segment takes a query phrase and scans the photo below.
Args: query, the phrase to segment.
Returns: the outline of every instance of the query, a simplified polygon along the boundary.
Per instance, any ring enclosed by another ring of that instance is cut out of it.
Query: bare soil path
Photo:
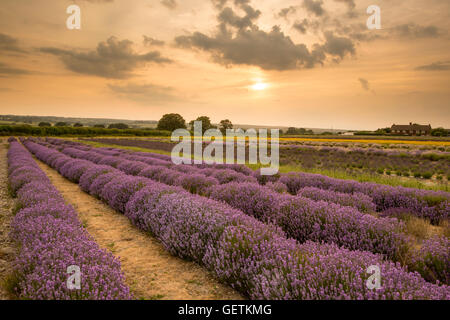
[[[11,273],[11,263],[15,254],[15,246],[9,238],[10,224],[13,217],[12,213],[12,209],[14,205],[14,200],[10,196],[8,192],[7,153],[7,149],[8,143],[4,139],[0,144],[0,300],[6,300],[11,298],[7,291],[5,289],[3,285],[5,278]]]
[[[99,200],[83,192],[78,185],[67,180],[56,171],[40,161],[36,160],[41,168],[48,176],[55,187],[59,190],[66,200],[70,204],[77,210],[80,219],[88,231],[100,246],[109,250],[120,259],[127,283],[136,297],[141,299],[196,300],[212,300],[245,299],[241,295],[231,288],[218,282],[209,272],[194,262],[188,262],[169,254],[157,240],[134,227],[125,216],[113,210]]]

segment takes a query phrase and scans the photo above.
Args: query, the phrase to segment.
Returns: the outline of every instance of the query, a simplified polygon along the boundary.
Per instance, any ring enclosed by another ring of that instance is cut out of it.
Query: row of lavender
[[[388,211],[395,208],[400,208],[417,216],[429,219],[433,223],[438,223],[443,220],[449,219],[450,207],[450,194],[443,191],[435,191],[401,187],[402,186],[395,187],[373,183],[366,182],[362,183],[352,180],[340,180],[317,174],[311,174],[299,172],[293,172],[281,176],[279,181],[287,186],[289,192],[294,194],[306,187],[312,187],[344,193],[354,194],[358,192],[370,196],[377,206],[377,211]]]
[[[407,250],[407,240],[402,231],[405,226],[396,219],[388,218],[378,218],[364,214],[353,208],[320,202],[299,196],[293,196],[286,194],[280,194],[255,182],[232,182],[224,184],[212,183],[206,183],[207,177],[192,173],[185,173],[175,169],[126,160],[122,154],[114,156],[101,156],[93,151],[85,151],[73,148],[64,148],[61,152],[74,158],[87,160],[102,165],[109,164],[124,173],[152,179],[169,185],[181,186],[189,192],[205,195],[213,199],[224,202],[265,223],[272,223],[280,227],[291,237],[301,242],[309,240],[321,242],[334,243],[352,250],[365,250],[375,253],[381,253],[392,259],[399,261],[404,258]],[[67,165],[73,170],[77,170],[77,166]]]
[[[85,146],[80,148],[64,148],[60,150],[66,154],[73,157],[82,157],[87,160],[106,165],[110,165],[128,174],[137,175],[145,170],[145,176],[172,185],[179,185],[193,193],[203,195],[207,194],[212,186],[234,182],[239,183],[252,183],[256,184],[264,178],[258,175],[256,171],[252,171],[246,167],[237,166],[231,167],[234,169],[223,169],[224,165],[213,165],[209,167],[205,165],[200,166],[182,165],[174,165],[170,161],[159,159],[154,159],[138,155],[130,154],[123,152],[116,152],[116,150],[88,149]],[[370,197],[360,193],[350,194],[345,194],[334,191],[323,190],[318,194],[311,193],[310,190],[301,190],[300,194],[304,197],[316,200],[321,200],[346,206],[354,207],[362,212],[375,212],[376,206]],[[287,188],[283,183],[281,186],[275,182],[268,181],[265,185],[279,193],[287,192]],[[246,170],[250,170],[250,175],[245,175]],[[80,153],[80,150],[85,153]]]
[[[300,173],[296,172],[292,173],[282,174],[278,181],[286,185],[290,194],[297,194],[302,188],[309,187],[313,187],[341,193],[354,194],[362,193],[371,198],[376,206],[376,210],[380,212],[387,211],[394,208],[400,208],[414,215],[425,218],[430,219],[432,223],[438,223],[442,220],[448,219],[450,211],[450,194],[442,191],[421,190],[412,188],[396,187],[367,182],[362,183],[352,180],[344,180],[332,178],[318,174]],[[49,139],[50,143],[59,145],[64,148],[66,146],[72,146],[88,152],[93,150],[104,155],[121,155],[132,161],[144,162],[153,165],[161,165],[166,167],[173,168],[171,164],[170,156],[158,154],[139,152],[130,153],[122,149],[108,148],[102,148],[94,149],[88,146],[75,142],[56,139]],[[235,165],[216,165],[211,166],[207,165],[189,166],[180,166],[177,170],[193,173],[197,169],[210,168],[218,169],[228,168],[228,171],[237,171],[245,175],[257,178],[260,183],[264,184],[268,181],[275,182],[278,177],[269,178],[261,176],[257,173],[243,166]],[[222,182],[247,182],[241,177],[237,178],[223,179]],[[104,160],[106,164],[110,164],[114,165],[114,159]],[[205,181],[207,187],[211,182]],[[137,166],[136,170],[139,170],[139,165],[135,164]]]
[[[160,167],[154,168],[149,173],[154,178],[170,184],[177,184],[194,193],[200,194],[204,194],[209,187],[218,184],[223,184],[231,182],[264,182],[272,189],[280,193],[287,192],[286,186],[270,181],[263,181],[271,178],[263,177],[254,171],[242,165],[218,165],[220,164],[208,165],[204,164],[195,166],[187,165],[173,165],[169,157],[165,155],[150,154],[151,157],[146,156],[146,153],[136,153],[130,154],[120,149],[113,149],[93,148],[70,141],[66,141],[55,139],[47,139],[52,143],[56,145],[61,146],[60,150],[69,155],[74,156],[79,155],[79,150],[90,152],[94,152],[109,157],[100,157],[96,154],[91,154],[84,155],[86,159],[94,162],[113,166],[126,172],[126,173],[136,175],[145,167],[142,163]],[[320,194],[320,199],[317,199],[317,195],[305,190],[302,196],[316,200],[321,200],[346,206],[354,207],[363,212],[371,212],[377,209],[371,198],[365,195],[359,193],[353,194],[344,194],[332,191],[322,191]],[[63,148],[65,144],[75,147],[76,148]],[[120,157],[129,161],[119,161],[116,156]],[[190,173],[189,178],[182,174],[183,173]],[[190,178],[195,174],[195,179]],[[44,144],[51,147],[51,144]]]
[[[218,278],[253,299],[450,299],[450,287],[440,286],[426,282],[418,273],[410,273],[397,264],[385,261],[382,256],[362,251],[350,251],[331,244],[318,244],[310,241],[300,245],[295,240],[287,239],[283,231],[271,224],[264,224],[223,203],[189,193],[178,187],[169,186],[143,177],[130,176],[109,166],[97,165],[85,160],[72,158],[57,151],[27,140],[26,146],[40,159],[56,169],[65,177],[79,183],[83,189],[100,198],[114,208],[122,212],[133,221],[135,225],[157,237],[168,251],[177,256],[196,261],[215,273]],[[381,272],[381,289],[369,289],[366,282],[370,275],[366,271],[370,265],[379,265]]]
[[[313,201],[305,198],[279,194],[266,187],[253,183],[233,183],[212,186],[204,190],[206,195],[213,199],[222,201],[263,222],[268,222],[276,224],[284,230],[288,236],[302,242],[310,240],[314,241],[332,243],[354,250],[365,250],[377,253],[382,253],[391,259],[402,262],[414,270],[419,270],[431,281],[440,281],[448,284],[450,268],[448,247],[443,243],[437,248],[433,247],[434,251],[444,253],[431,261],[427,258],[427,263],[418,265],[423,259],[411,259],[411,252],[408,252],[408,239],[402,232],[404,225],[395,219],[385,218],[376,218],[370,215],[366,215],[354,209],[326,203]],[[121,171],[173,185],[175,181],[154,174],[162,167],[148,165],[135,172],[130,172],[131,164],[120,156],[115,156],[114,165]],[[93,153],[70,149],[68,154],[75,158],[90,159]],[[81,169],[85,166],[80,163],[78,165],[66,164],[74,171]],[[194,182],[196,180],[194,175],[184,174],[184,180]],[[414,257],[428,257],[429,251],[418,253],[413,253]],[[100,164],[104,163],[97,153],[96,161]],[[107,156],[109,160],[113,156]],[[191,187],[186,190],[192,191]],[[67,148],[61,151],[66,152]]]
[[[10,189],[17,198],[19,210],[13,219],[11,237],[18,243],[20,250],[19,254],[14,262],[12,284],[14,292],[21,299],[131,299],[129,288],[124,284],[124,277],[120,268],[120,262],[110,253],[99,248],[82,227],[73,208],[65,204],[64,200],[51,183],[43,171],[39,168],[29,152],[14,138],[9,138],[10,146],[8,153],[8,168]],[[67,287],[68,274],[67,269],[71,265],[80,267],[80,288],[71,289]]]

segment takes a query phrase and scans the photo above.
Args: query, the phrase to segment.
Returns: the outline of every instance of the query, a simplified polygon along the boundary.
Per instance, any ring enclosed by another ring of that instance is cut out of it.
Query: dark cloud
[[[26,70],[16,68],[8,66],[7,64],[0,62],[0,77],[18,76],[31,74],[31,72]]]
[[[299,32],[303,34],[306,34],[308,28],[310,24],[308,20],[306,18],[302,20],[304,21],[298,21],[294,23],[293,28],[295,29]]]
[[[284,34],[278,26],[274,26],[270,32],[263,31],[254,23],[261,13],[249,6],[245,0],[235,0],[234,4],[239,6],[241,10],[245,12],[245,16],[239,16],[229,7],[220,10],[218,17],[219,25],[214,35],[210,36],[200,32],[196,32],[190,35],[175,37],[175,44],[181,48],[202,50],[211,54],[213,61],[226,66],[239,65],[246,65],[257,66],[265,70],[276,70],[280,71],[307,68],[312,68],[317,65],[323,65],[328,55],[332,56],[337,63],[348,54],[355,55],[355,48],[351,39],[337,35],[332,32],[324,33],[326,41],[322,44],[315,44],[309,49],[304,43],[297,44],[288,36]],[[293,27],[304,33],[309,22],[304,20]]]
[[[317,16],[322,16],[325,12],[325,10],[323,8],[323,1],[321,0],[316,0],[318,1],[312,0],[303,0],[303,4],[302,5],[305,9],[311,13],[315,14]]]
[[[355,9],[356,5],[354,0],[334,0],[337,2],[345,3],[348,7],[351,10]]]
[[[231,8],[227,7],[220,12],[218,16],[218,20],[220,23],[227,24],[231,26],[239,29],[243,29],[252,26],[254,20],[258,19],[261,13],[259,10],[256,10],[246,4],[242,4],[241,9],[245,12],[245,16],[241,17],[236,14]]]
[[[251,0],[211,0],[212,3],[215,8],[219,10],[222,10],[227,4],[232,3],[236,6],[238,7],[242,7],[250,4]]]
[[[163,103],[176,101],[180,100],[174,88],[150,84],[143,84],[129,83],[126,85],[108,85],[109,89],[119,96],[119,97],[135,101],[141,103],[145,104],[154,103]]]
[[[176,8],[178,6],[178,2],[177,4],[176,0],[164,0],[160,1],[161,4],[168,8],[172,10]]]
[[[358,81],[359,81],[361,85],[364,90],[369,91],[370,89],[369,81],[368,80],[363,78],[359,78]]]
[[[165,42],[154,38],[143,35],[144,39],[143,41],[144,45],[149,46],[164,46],[165,44]]]
[[[8,35],[1,33],[0,34],[0,52],[22,53],[26,52],[17,44],[19,43],[18,39],[12,37]]]
[[[216,9],[223,9],[223,8],[228,1],[229,0],[211,0],[211,1],[213,5]]]
[[[439,28],[433,25],[423,26],[417,25],[413,23],[399,25],[393,28],[393,34],[400,37],[407,38],[435,38],[440,36],[440,32]]]
[[[81,52],[49,47],[44,48],[40,48],[40,52],[51,54],[59,57],[66,67],[68,69],[74,72],[108,78],[127,78],[131,76],[133,71],[139,67],[144,66],[148,63],[154,63],[161,64],[173,62],[171,60],[161,56],[160,52],[156,51],[151,51],[144,54],[138,54],[133,49],[133,42],[129,40],[119,40],[115,37],[111,37],[105,42],[100,42],[95,50],[88,52]]]
[[[284,8],[279,11],[278,16],[278,17],[285,18],[285,19],[291,14],[295,14],[297,10],[298,9],[294,6],[289,6],[291,7]]]
[[[354,44],[349,38],[343,37],[335,36],[333,32],[326,32],[324,33],[326,40],[325,44],[322,47],[325,52],[334,56],[336,56],[342,59],[348,54],[354,55],[356,52]]]
[[[437,61],[439,62],[435,62],[428,65],[424,65],[416,67],[415,70],[428,71],[445,71],[450,70],[450,61],[446,61],[442,62],[443,61]]]
[[[360,15],[358,13],[355,9],[356,7],[356,5],[354,0],[334,0],[337,2],[343,3],[347,5],[348,9],[347,16],[350,18],[354,18]]]
[[[310,68],[318,63],[322,63],[324,58],[321,50],[313,50],[311,53],[304,44],[296,44],[277,27],[274,27],[270,32],[266,32],[254,26],[250,29],[244,30],[239,30],[235,36],[227,34],[220,34],[213,37],[209,37],[201,33],[197,32],[189,36],[180,36],[175,39],[178,46],[186,48],[195,48],[211,52],[215,61],[224,65],[254,65],[266,70],[289,70],[301,68]]]

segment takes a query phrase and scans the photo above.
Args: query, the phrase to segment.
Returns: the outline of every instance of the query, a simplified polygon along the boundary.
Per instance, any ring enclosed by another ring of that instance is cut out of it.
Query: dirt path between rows
[[[15,254],[15,246],[9,238],[10,226],[13,217],[12,213],[12,209],[14,205],[14,201],[10,196],[7,188],[8,184],[7,161],[7,149],[8,143],[4,141],[0,143],[0,300],[6,300],[12,298],[5,289],[3,285],[6,278],[11,272],[11,264]]]
[[[71,182],[63,177],[55,170],[40,161],[36,160],[43,171],[47,174],[51,181],[69,203],[77,210],[80,220],[99,245],[109,250],[120,259],[123,271],[126,277],[126,281],[137,299],[198,300],[212,300],[244,299],[241,295],[229,287],[220,283],[206,270],[197,264],[170,255],[156,239],[135,228],[125,216],[113,210],[99,200],[83,192],[78,185]]]

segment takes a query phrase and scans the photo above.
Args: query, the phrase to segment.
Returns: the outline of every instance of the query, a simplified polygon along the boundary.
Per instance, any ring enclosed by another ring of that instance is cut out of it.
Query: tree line
[[[171,132],[153,129],[135,129],[137,128],[120,129],[109,126],[108,128],[102,127],[67,126],[48,126],[40,125],[42,126],[20,125],[0,125],[0,136],[13,136],[11,135],[20,136],[123,136],[170,136]]]
[[[202,129],[203,133],[210,129],[218,129],[225,134],[227,129],[233,129],[233,124],[229,119],[221,120],[219,126],[214,126],[208,116],[201,116],[196,119],[191,121],[187,124],[184,118],[178,114],[172,113],[170,114],[165,114],[159,121],[157,127],[158,130],[173,131],[177,129],[188,129],[189,124],[189,129],[193,129],[194,122],[198,121],[202,123]]]

